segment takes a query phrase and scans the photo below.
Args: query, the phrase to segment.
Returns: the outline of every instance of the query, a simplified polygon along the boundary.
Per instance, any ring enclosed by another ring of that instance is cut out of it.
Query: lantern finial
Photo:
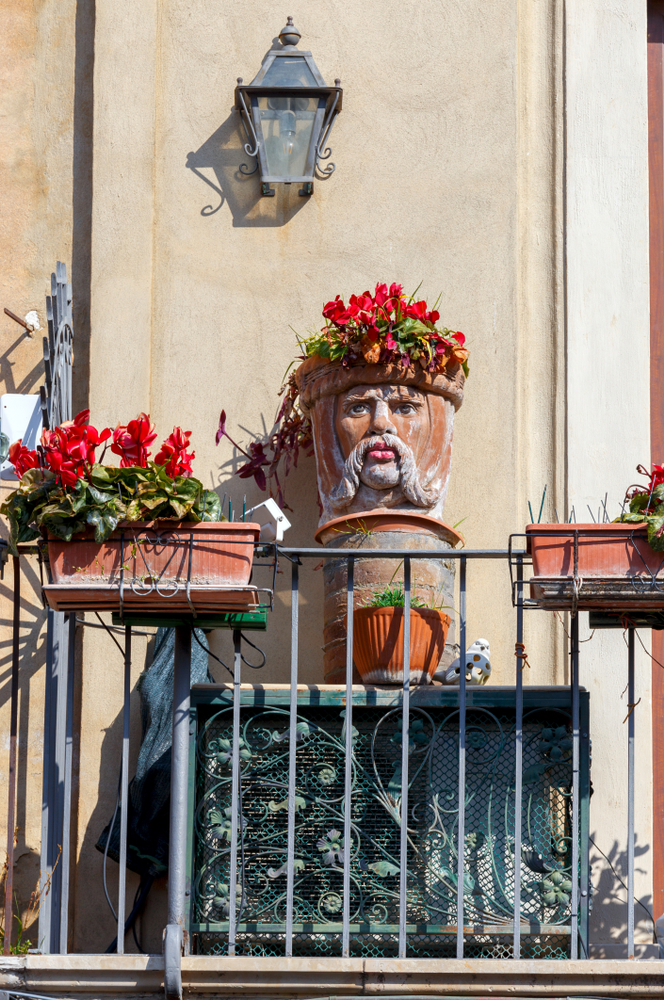
[[[279,35],[280,42],[285,46],[296,46],[301,38],[301,34],[298,29],[293,25],[293,16],[287,16],[287,24],[281,31]]]

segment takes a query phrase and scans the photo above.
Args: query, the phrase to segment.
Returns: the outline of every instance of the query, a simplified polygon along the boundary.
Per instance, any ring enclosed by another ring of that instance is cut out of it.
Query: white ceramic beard
[[[386,433],[359,442],[345,461],[341,482],[330,493],[330,503],[336,513],[342,513],[353,502],[361,484],[374,491],[391,490],[392,495],[386,505],[393,506],[404,498],[418,508],[429,509],[442,499],[441,491],[422,485],[412,449],[396,435]],[[383,444],[397,453],[398,461],[396,465],[376,463],[366,467],[366,457],[368,452]]]

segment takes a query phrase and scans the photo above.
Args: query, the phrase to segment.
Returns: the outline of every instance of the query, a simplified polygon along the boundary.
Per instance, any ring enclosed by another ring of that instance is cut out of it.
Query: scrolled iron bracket
[[[321,162],[329,159],[332,154],[332,149],[326,146],[336,117],[339,98],[339,92],[337,91],[330,109],[325,117],[315,152],[315,166],[323,178],[328,177],[333,173],[336,168],[335,164],[331,162],[324,168],[321,166]]]
[[[257,171],[259,166],[258,155],[259,141],[254,128],[244,95],[242,91],[238,91],[238,98],[242,106],[236,109],[240,115],[247,141],[243,146],[246,155],[255,159],[255,166],[250,170],[247,164],[241,164],[238,171],[244,176],[251,176]],[[242,85],[242,77],[238,78],[238,85]]]

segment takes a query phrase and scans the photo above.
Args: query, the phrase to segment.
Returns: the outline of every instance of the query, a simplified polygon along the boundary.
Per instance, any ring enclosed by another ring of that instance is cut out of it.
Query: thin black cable
[[[261,654],[262,658],[262,662],[259,664],[253,664],[247,661],[241,652],[242,663],[253,669],[261,669],[265,664],[267,658],[265,652],[258,647],[240,632],[241,639]]]
[[[260,653],[263,661],[259,664],[253,664],[246,660],[241,652],[242,662],[247,666],[253,669],[262,669],[266,662],[267,657],[264,651],[262,650],[241,633],[240,633],[243,640],[249,645]],[[206,653],[223,666],[232,677],[234,677],[233,671],[215,654],[199,638],[194,627],[192,625],[192,634],[198,644]]]
[[[140,953],[145,954],[145,953],[136,935],[135,926],[135,922],[138,916],[142,911],[148,895],[154,881],[154,876],[153,875],[142,876],[137,889],[131,911],[125,922],[124,932],[125,936],[131,927],[133,936]],[[106,950],[106,953],[112,953],[116,950],[117,942],[117,935]]]
[[[121,788],[121,774],[118,784],[118,790],[114,812],[109,829],[104,850],[102,874],[104,894],[114,919],[117,921],[117,914],[112,903],[108,892],[106,876],[107,870],[107,859],[111,836],[113,831],[116,818],[120,806]]]
[[[125,650],[116,639],[114,634],[110,630],[106,624],[101,618],[98,612],[95,611],[94,614],[98,619],[101,625],[107,632],[114,642],[120,651],[123,657],[126,655]]]
[[[605,859],[616,878],[625,890],[628,891],[628,888],[620,876],[607,856],[596,843],[589,834],[589,841],[599,852]],[[653,944],[659,944],[657,936],[655,921],[651,912],[636,896],[634,900],[646,913],[653,926]]]
[[[145,954],[136,932],[136,921],[135,918],[131,925],[132,935],[139,953]],[[132,908],[132,913],[136,909],[143,884],[143,879],[141,879],[137,887]]]
[[[231,676],[234,677],[233,671],[215,654],[205,645],[201,641],[198,636],[194,627],[192,625],[192,635],[201,648],[210,656],[224,667]]]

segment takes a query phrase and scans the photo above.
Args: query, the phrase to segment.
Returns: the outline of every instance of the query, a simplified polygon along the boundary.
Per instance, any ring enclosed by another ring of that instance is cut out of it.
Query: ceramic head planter
[[[441,520],[449,480],[454,413],[462,403],[468,355],[463,334],[440,326],[436,309],[403,294],[401,286],[378,284],[374,292],[351,296],[347,305],[338,297],[324,306],[325,327],[302,343],[305,356],[287,382],[275,428],[266,444],[252,442],[239,476],[252,476],[263,490],[269,479],[283,504],[281,475],[297,462],[298,452],[315,450],[321,517],[316,537],[323,545],[341,548],[433,549],[452,548],[461,538]],[[346,678],[346,559],[325,559],[324,677],[331,684]],[[451,607],[454,600],[454,560],[437,558],[413,560],[412,591],[424,607]],[[392,559],[364,559],[357,562],[354,585],[358,606],[395,577]],[[451,637],[441,662],[446,667],[454,656]],[[228,435],[223,410],[216,441]]]
[[[363,360],[345,366],[314,356],[302,362],[295,375],[302,409],[310,417],[315,448],[322,524],[341,516],[382,508],[441,517],[449,482],[454,412],[462,403],[464,375],[459,362],[440,372],[427,372],[419,366],[406,367],[401,363],[368,364]]]

